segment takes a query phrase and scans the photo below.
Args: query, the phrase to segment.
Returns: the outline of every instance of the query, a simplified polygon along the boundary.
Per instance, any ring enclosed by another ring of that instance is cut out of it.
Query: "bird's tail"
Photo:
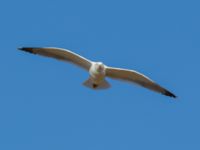
[[[110,88],[111,86],[108,82],[107,80],[106,82],[105,78],[100,84],[96,85],[92,82],[91,78],[90,78],[84,82],[83,85],[89,88],[97,90],[106,89]]]

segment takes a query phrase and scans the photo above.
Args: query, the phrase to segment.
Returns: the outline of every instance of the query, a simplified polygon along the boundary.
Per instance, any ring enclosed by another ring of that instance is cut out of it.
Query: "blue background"
[[[200,41],[200,15],[199,2],[192,0],[170,0],[164,1],[154,0],[150,1],[146,0],[135,1],[121,0],[103,0],[99,1],[79,0],[1,0],[0,5],[0,41],[1,45],[0,66],[0,150],[46,150],[57,149],[62,150],[66,149],[73,150],[131,150],[135,149],[140,150],[150,149],[155,150],[177,150],[200,149],[200,91],[199,87]],[[20,46],[43,47],[47,46],[67,48],[94,61],[101,61],[110,66],[120,67],[138,70],[172,91],[179,96],[177,101],[139,87],[113,80],[109,80],[112,84],[113,88],[103,91],[93,91],[81,85],[88,77],[87,73],[73,65],[42,57],[32,55],[16,50]]]

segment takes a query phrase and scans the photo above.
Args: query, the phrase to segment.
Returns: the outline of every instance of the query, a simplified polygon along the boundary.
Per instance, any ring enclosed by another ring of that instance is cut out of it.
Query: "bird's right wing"
[[[135,71],[131,70],[124,69],[118,68],[106,67],[106,76],[116,79],[118,79],[131,82],[134,83],[159,93],[161,93],[167,96],[174,97],[174,98],[176,97],[175,95],[164,88],[157,84],[153,81],[144,75]]]
[[[89,60],[81,56],[66,49],[50,47],[37,48],[31,47],[23,47],[18,49],[24,51],[29,52],[34,54],[43,55],[41,56],[51,57],[56,59],[70,62],[83,68],[87,70],[89,70],[92,64],[93,63]]]

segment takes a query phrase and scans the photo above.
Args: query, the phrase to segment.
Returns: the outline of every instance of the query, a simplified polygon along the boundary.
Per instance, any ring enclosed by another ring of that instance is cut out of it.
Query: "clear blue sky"
[[[92,150],[170,150],[190,150],[200,150],[200,79],[200,72],[199,68],[200,62],[200,15],[199,2],[192,0],[188,1],[182,0],[153,1],[143,0],[139,1],[115,0],[103,0],[99,1],[91,0],[34,0],[30,1],[24,0],[0,0],[0,41],[1,45],[0,68],[0,149],[5,150]],[[82,86],[82,82],[87,79],[88,73],[70,64],[17,51],[16,47],[29,46],[40,47],[49,46],[67,48],[92,60],[101,61],[108,65],[138,70],[172,91],[179,97],[177,101],[139,87],[117,81],[109,80],[112,84],[113,88],[103,91],[93,91]]]

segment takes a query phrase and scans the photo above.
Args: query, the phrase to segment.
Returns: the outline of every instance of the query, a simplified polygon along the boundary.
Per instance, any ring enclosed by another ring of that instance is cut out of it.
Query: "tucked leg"
[[[97,84],[93,84],[93,88],[97,88],[99,86]]]

